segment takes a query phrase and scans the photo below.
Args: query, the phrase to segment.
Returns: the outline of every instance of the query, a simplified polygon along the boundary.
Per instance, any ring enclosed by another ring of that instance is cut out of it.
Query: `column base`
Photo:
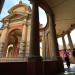
[[[64,72],[64,67],[62,67],[62,63],[61,65],[60,61],[43,61],[43,65],[44,71],[43,69],[44,75],[57,75],[63,72]]]
[[[20,58],[24,58],[25,57],[25,53],[23,52],[24,53],[19,53],[18,57]]]
[[[4,57],[4,55],[1,49],[0,51],[0,58]]]
[[[29,56],[28,59],[28,61],[42,61],[42,57],[40,56]]]
[[[56,75],[61,73],[64,72],[64,68],[62,62],[58,61],[34,61],[36,62],[32,61],[33,62],[29,61],[27,63],[27,75]]]
[[[38,57],[30,57],[28,58],[27,69],[27,75],[43,75],[43,71],[42,66],[43,68],[43,62],[41,57],[40,56]]]
[[[48,58],[43,58],[43,60],[54,61],[55,61],[59,60],[55,57],[46,57]]]
[[[57,65],[59,74],[60,73],[63,71],[64,73],[64,68],[63,61],[60,56],[58,56]]]

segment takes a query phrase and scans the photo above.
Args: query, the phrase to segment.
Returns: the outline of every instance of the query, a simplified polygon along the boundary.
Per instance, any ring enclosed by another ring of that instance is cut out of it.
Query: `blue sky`
[[[8,10],[14,6],[14,5],[18,4],[20,0],[5,0],[5,2],[0,15],[0,20],[3,18],[8,15]],[[41,18],[39,18],[41,23],[45,26],[46,22],[47,22],[46,15],[44,15],[45,13],[40,7],[39,11],[40,9],[40,15],[39,13],[40,17]],[[27,5],[31,6],[30,1],[26,0],[21,0],[22,2],[27,4]],[[0,28],[2,26],[1,22],[0,24]],[[42,15],[43,15],[43,16],[42,17]]]

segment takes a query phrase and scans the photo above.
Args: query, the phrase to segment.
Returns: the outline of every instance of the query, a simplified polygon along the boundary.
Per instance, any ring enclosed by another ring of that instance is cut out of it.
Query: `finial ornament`
[[[20,4],[22,4],[22,0],[20,0],[19,3]]]

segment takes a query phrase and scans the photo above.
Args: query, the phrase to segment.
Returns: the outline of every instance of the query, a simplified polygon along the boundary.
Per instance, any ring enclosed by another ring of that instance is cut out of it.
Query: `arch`
[[[13,31],[17,30],[21,30],[22,31],[23,26],[22,25],[19,25],[15,26],[11,28],[10,29],[8,33],[8,34]]]
[[[47,25],[43,28],[40,31],[42,30],[43,31],[43,30],[47,30],[48,27],[49,27],[48,22],[49,22],[49,17],[51,18],[52,23],[55,23],[55,16],[54,13],[51,7],[47,4],[47,2],[44,0],[43,1],[41,0],[39,1],[39,5],[45,12],[47,14]],[[48,16],[50,16],[48,17]],[[55,25],[55,24],[54,24]]]
[[[12,56],[13,46],[11,43],[7,48],[6,57],[10,57],[11,54]]]
[[[7,53],[9,56],[10,51],[8,49],[12,49],[11,52],[13,52],[12,56],[13,55],[12,57],[17,57],[19,53],[19,47],[20,41],[18,40],[21,40],[22,34],[22,28],[24,27],[20,26],[22,27],[18,27],[12,28],[9,30],[8,37],[9,38],[7,43],[7,50],[9,51],[6,51],[6,55],[8,58]],[[8,48],[12,43],[13,47],[12,48]],[[20,37],[20,38],[19,39],[19,37]],[[12,51],[12,50],[13,50],[14,51]]]
[[[39,5],[42,9],[44,9],[47,15],[47,18],[48,18],[47,26],[43,29],[43,32],[44,30],[47,31],[47,33],[49,33],[49,35],[46,34],[45,37],[46,37],[46,40],[47,41],[46,44],[48,44],[48,45],[46,45],[46,52],[47,54],[46,55],[49,55],[45,57],[48,57],[48,58],[51,57],[50,54],[52,52],[54,56],[54,54],[56,55],[59,56],[59,53],[58,52],[59,49],[58,49],[58,44],[57,44],[57,36],[56,36],[56,30],[55,27],[56,25],[55,25],[55,16],[53,10],[50,7],[45,0],[44,1],[41,1],[39,2]],[[55,46],[56,48],[55,48],[56,50],[54,51],[52,50],[52,48],[54,49],[51,44],[53,44],[53,46]],[[51,39],[52,41],[48,41],[49,39]],[[51,35],[50,34],[49,32],[51,32]],[[55,33],[52,35],[53,32]],[[52,30],[49,29],[52,28]],[[52,25],[50,25],[51,23]],[[50,36],[52,36],[51,38]],[[51,47],[49,45],[51,45]],[[46,35],[47,35],[47,36]],[[47,38],[48,37],[48,38]],[[50,37],[50,38],[49,37]],[[48,39],[48,40],[47,40]],[[52,42],[53,42],[53,43]],[[56,49],[57,48],[57,49]]]
[[[50,14],[51,20],[52,18],[55,22],[55,16],[53,11],[50,6],[49,6],[45,0],[42,1],[42,0],[39,2],[39,6],[44,10],[45,10],[45,11],[49,16]]]

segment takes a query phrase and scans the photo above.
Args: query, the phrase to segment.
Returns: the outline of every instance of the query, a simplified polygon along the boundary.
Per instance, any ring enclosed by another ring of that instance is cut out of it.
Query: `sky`
[[[2,10],[0,16],[0,20],[6,16],[8,15],[8,10],[14,6],[14,5],[18,4],[20,0],[5,0],[5,2]],[[43,27],[46,25],[47,21],[46,13],[40,8],[39,9],[39,19],[41,24],[43,24]],[[22,2],[32,7],[32,5],[31,5],[29,0],[21,0]],[[0,28],[2,25],[2,23],[0,23]],[[43,16],[42,17],[42,15],[43,15]]]

